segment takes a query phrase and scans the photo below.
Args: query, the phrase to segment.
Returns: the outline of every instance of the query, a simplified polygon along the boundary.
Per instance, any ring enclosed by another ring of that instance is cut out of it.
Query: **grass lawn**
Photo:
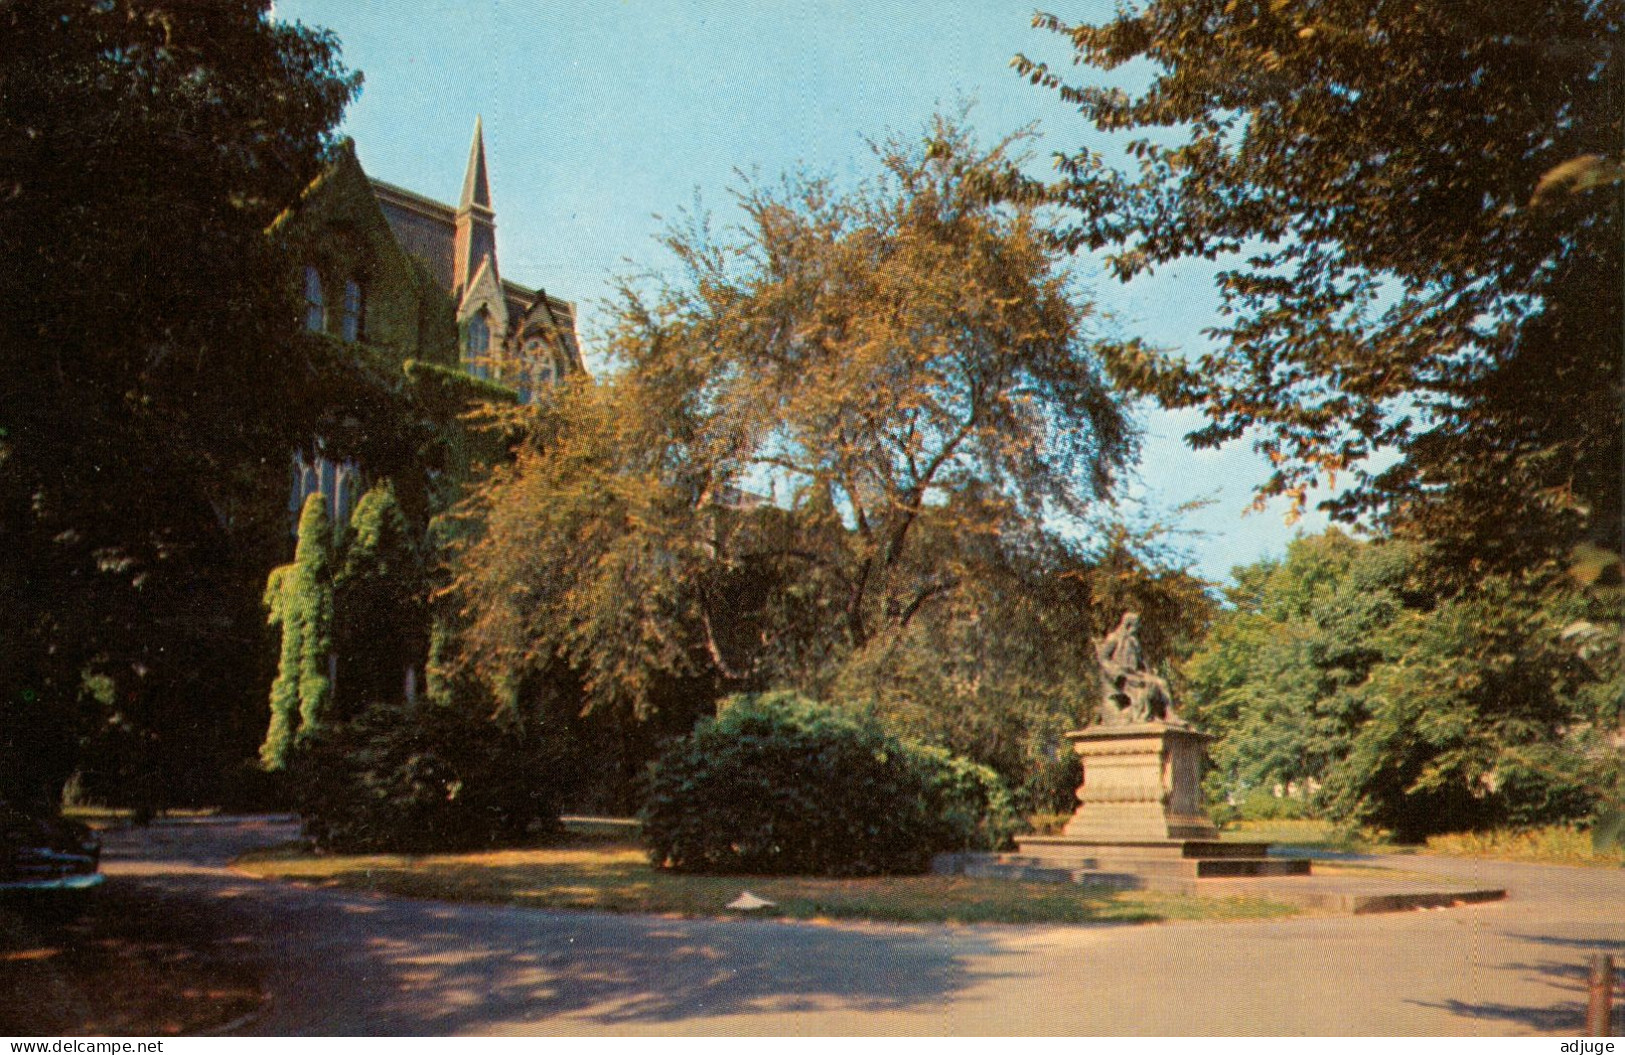
[[[708,916],[731,916],[725,906],[746,890],[777,904],[756,914],[791,919],[856,919],[911,923],[1149,923],[1177,920],[1252,919],[1292,915],[1294,907],[1254,898],[1208,898],[1063,884],[1027,883],[930,875],[855,879],[683,875],[652,868],[638,845],[620,840],[581,841],[567,846],[458,855],[318,855],[292,848],[252,853],[235,861],[234,868],[255,876],[376,891],[404,896],[564,909]]]
[[[1625,851],[1594,851],[1589,833],[1574,826],[1558,825],[1528,830],[1497,830],[1480,833],[1463,833],[1432,836],[1424,845],[1393,844],[1371,835],[1354,835],[1319,820],[1237,821],[1226,827],[1221,838],[1227,841],[1260,841],[1303,849],[1385,855],[1425,853],[1449,856],[1541,863],[1611,867],[1625,867]]]
[[[0,1036],[175,1036],[209,1031],[259,1008],[263,997],[252,955],[229,936],[215,933],[193,916],[148,891],[123,887],[115,878],[91,893],[81,916],[65,921],[46,920],[38,906],[0,905]]]
[[[1496,831],[1435,836],[1428,839],[1426,850],[1431,853],[1525,862],[1612,867],[1625,867],[1625,850],[1594,851],[1590,833],[1572,826],[1556,825],[1522,831]]]

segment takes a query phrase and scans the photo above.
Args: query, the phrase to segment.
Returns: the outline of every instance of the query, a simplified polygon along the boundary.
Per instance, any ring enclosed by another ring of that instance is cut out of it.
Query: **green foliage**
[[[866,875],[923,871],[936,851],[996,848],[1013,830],[1015,819],[1001,783],[992,771],[936,749],[918,747],[790,692],[730,697],[715,720],[702,722],[689,737],[672,745],[652,769],[642,828],[654,862],[682,871],[764,874]]]
[[[1625,844],[1598,838],[1598,828],[1588,834],[1574,823],[1531,828],[1495,829],[1480,833],[1464,833],[1430,836],[1426,844],[1427,852],[1441,855],[1558,864],[1625,868]]]
[[[299,695],[298,677],[302,644],[297,620],[288,619],[284,606],[294,569],[292,565],[283,565],[270,572],[264,599],[270,626],[281,628],[278,667],[278,672],[270,691],[270,721],[260,752],[261,764],[270,771],[283,768],[296,731]]]
[[[289,266],[264,231],[321,170],[332,129],[359,82],[339,65],[337,43],[325,33],[265,18],[268,3],[249,0],[185,5],[145,0],[43,0],[0,7],[0,293],[0,503],[0,793],[11,801],[53,800],[80,759],[79,744],[117,735],[121,746],[93,762],[109,773],[138,764],[187,795],[198,774],[218,772],[235,750],[251,751],[260,730],[244,723],[263,633],[255,609],[270,547],[286,544],[280,502],[285,458],[328,404],[328,393],[307,387],[314,375],[285,282]],[[86,672],[115,682],[107,703],[81,693]]]
[[[1324,781],[1331,762],[1346,755],[1359,714],[1348,702],[1342,690],[1363,680],[1377,656],[1370,651],[1370,632],[1384,624],[1401,606],[1389,552],[1371,549],[1335,530],[1291,543],[1285,563],[1265,563],[1237,570],[1238,587],[1230,593],[1234,609],[1216,618],[1208,638],[1183,668],[1189,691],[1189,718],[1223,737],[1211,751],[1215,769],[1209,788],[1215,801],[1245,797],[1252,789]],[[1362,569],[1357,589],[1350,580],[1350,569],[1360,555],[1372,566]]]
[[[1331,531],[1293,543],[1284,562],[1239,569],[1233,609],[1218,616],[1208,640],[1186,665],[1194,719],[1219,735],[1209,787],[1211,796],[1246,805],[1277,785],[1308,789],[1313,809],[1341,823],[1386,828],[1407,840],[1438,831],[1583,818],[1600,804],[1619,799],[1624,776],[1612,741],[1620,722],[1617,598],[1537,581],[1492,577],[1470,593],[1441,596],[1423,575],[1431,565],[1414,549],[1398,542],[1363,544]]]
[[[1199,448],[1250,435],[1278,468],[1262,491],[1304,501],[1310,488],[1353,471],[1356,486],[1331,504],[1344,515],[1370,513],[1411,537],[1431,541],[1430,557],[1468,583],[1486,568],[1517,572],[1587,542],[1619,556],[1623,512],[1621,358],[1608,353],[1622,327],[1621,142],[1619,5],[1588,0],[1543,0],[1487,6],[1432,0],[1397,6],[1364,0],[1240,3],[1217,0],[1140,0],[1095,27],[1040,16],[1036,23],[1069,36],[1078,63],[1107,70],[1146,62],[1150,81],[1138,92],[1063,83],[1063,75],[1023,58],[1016,65],[1029,79],[1053,88],[1128,157],[1122,166],[1086,149],[1059,159],[1063,175],[1047,196],[1072,208],[1066,245],[1103,252],[1111,270],[1124,280],[1184,258],[1220,259],[1221,318],[1212,350],[1185,359],[1128,346],[1110,360],[1114,377],[1170,407],[1201,407],[1210,423],[1187,438]],[[1376,451],[1397,452],[1400,460],[1380,473],[1361,468]]]
[[[924,786],[923,797],[928,815],[923,838],[934,848],[954,851],[988,851],[1003,848],[1020,824],[1005,783],[991,768],[941,748],[901,741]]]
[[[1273,788],[1255,788],[1249,790],[1232,802],[1222,800],[1213,804],[1209,811],[1214,820],[1222,824],[1230,824],[1235,822],[1286,821],[1304,820],[1310,817],[1310,807],[1303,796],[1284,794],[1276,795]]]
[[[281,628],[281,645],[278,672],[271,689],[271,720],[260,756],[266,769],[282,769],[291,745],[318,730],[329,715],[332,687],[328,666],[332,652],[333,590],[332,532],[321,493],[309,495],[301,512],[295,561],[271,572],[265,597],[270,624]]]
[[[343,667],[336,694],[343,714],[356,714],[373,704],[401,700],[406,668],[422,666],[428,649],[427,597],[429,586],[416,536],[396,498],[393,484],[386,480],[364,494],[354,509],[333,584],[334,642]]]
[[[1147,652],[1154,663],[1177,658],[1204,626],[1214,607],[1202,584],[1189,575],[1148,565],[1145,542],[1120,529],[1108,533],[1108,543],[1092,552],[1045,533],[1028,538],[975,541],[937,539],[924,524],[920,543],[929,559],[943,552],[962,575],[961,587],[901,627],[877,638],[836,668],[820,695],[874,718],[900,736],[940,746],[995,769],[1011,788],[1020,811],[1073,810],[1080,773],[1075,754],[1062,734],[1088,722],[1096,693],[1092,642],[1110,630],[1125,609],[1145,614]]]
[[[353,721],[326,725],[300,742],[288,763],[290,779],[307,832],[320,848],[338,851],[382,851],[416,853],[472,850],[514,845],[557,831],[558,796],[569,769],[559,745],[538,729],[501,724],[465,706],[425,703],[415,707],[375,706]]]
[[[1509,823],[1520,826],[1587,817],[1603,795],[1618,797],[1624,777],[1618,753],[1605,742],[1613,723],[1579,706],[1578,690],[1603,674],[1579,658],[1554,617],[1553,601],[1512,583],[1492,579],[1473,596],[1449,600],[1428,611],[1402,613],[1376,640],[1386,659],[1349,695],[1365,716],[1347,755],[1330,769],[1326,790],[1329,808],[1337,815],[1411,836],[1435,831]]]
[[[517,402],[517,393],[512,389],[493,381],[475,377],[459,369],[427,361],[409,360],[404,365],[406,376],[415,386],[417,397],[426,409],[443,417],[452,418],[478,402],[513,404]]]

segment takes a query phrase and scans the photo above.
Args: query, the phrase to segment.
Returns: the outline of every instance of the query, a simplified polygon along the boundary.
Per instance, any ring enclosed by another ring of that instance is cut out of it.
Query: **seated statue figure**
[[[1113,632],[1096,646],[1103,695],[1099,705],[1099,722],[1103,725],[1135,724],[1156,721],[1177,725],[1187,724],[1176,713],[1166,682],[1150,670],[1145,662],[1138,636],[1139,613],[1126,612]]]

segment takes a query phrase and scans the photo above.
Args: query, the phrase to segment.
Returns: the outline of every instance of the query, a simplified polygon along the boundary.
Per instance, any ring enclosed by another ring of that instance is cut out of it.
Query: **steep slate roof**
[[[403,249],[422,259],[443,289],[450,293],[454,291],[455,211],[452,207],[373,177],[370,182],[386,219]]]
[[[564,349],[569,358],[568,368],[585,372],[585,366],[581,351],[576,339],[575,303],[555,297],[540,290],[533,291],[505,279],[500,283],[512,317],[521,318],[529,314],[532,307],[545,305],[547,317],[557,331]]]

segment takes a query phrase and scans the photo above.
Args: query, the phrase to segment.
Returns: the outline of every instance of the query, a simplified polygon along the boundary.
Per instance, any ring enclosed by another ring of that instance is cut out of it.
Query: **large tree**
[[[467,510],[480,531],[459,556],[453,595],[461,610],[463,660],[506,694],[561,655],[583,674],[590,701],[645,707],[671,679],[706,678],[712,689],[794,685],[819,693],[847,660],[925,629],[963,641],[944,621],[998,634],[998,591],[1025,591],[1050,547],[1044,520],[1080,514],[1104,495],[1133,448],[1131,429],[1099,366],[1098,340],[1034,209],[991,204],[981,190],[1012,168],[1005,147],[979,150],[959,128],[943,121],[922,141],[879,146],[880,176],[845,194],[823,180],[796,178],[743,190],[740,238],[718,244],[698,223],[669,237],[679,269],[649,294],[626,289],[608,343],[619,370],[602,382],[567,385],[533,424],[512,465],[497,469]],[[1050,620],[1056,658],[1077,648],[1082,636]]]
[[[178,737],[205,704],[219,710],[222,683],[199,684],[201,672],[245,682],[242,657],[254,655],[264,635],[254,599],[264,554],[246,542],[281,537],[286,458],[323,410],[304,345],[294,338],[297,315],[288,267],[264,232],[319,171],[331,131],[359,81],[341,68],[332,36],[268,18],[268,0],[183,3],[166,0],[39,0],[0,5],[0,320],[0,594],[0,798],[49,800],[75,765],[81,717],[97,725],[171,723]],[[240,665],[219,671],[222,654]]]
[[[1059,92],[1131,159],[1122,167],[1087,149],[1065,156],[1050,196],[1075,210],[1063,243],[1104,253],[1112,272],[1126,280],[1183,258],[1220,259],[1223,305],[1210,350],[1185,358],[1127,347],[1111,364],[1115,376],[1170,407],[1201,407],[1210,422],[1188,438],[1199,448],[1250,435],[1277,468],[1262,492],[1304,501],[1310,489],[1352,472],[1356,484],[1331,506],[1434,541],[1433,555],[1461,570],[1530,566],[1552,557],[1620,550],[1621,536],[1622,122],[1618,0],[1532,0],[1502,4],[1436,0],[1138,0],[1101,25],[1070,25],[1045,14],[1036,23],[1069,36],[1078,64],[1150,79],[1138,92],[1076,82],[1038,62],[1018,57],[1020,71]],[[1378,473],[1366,468],[1377,451],[1397,452],[1398,460]]]

